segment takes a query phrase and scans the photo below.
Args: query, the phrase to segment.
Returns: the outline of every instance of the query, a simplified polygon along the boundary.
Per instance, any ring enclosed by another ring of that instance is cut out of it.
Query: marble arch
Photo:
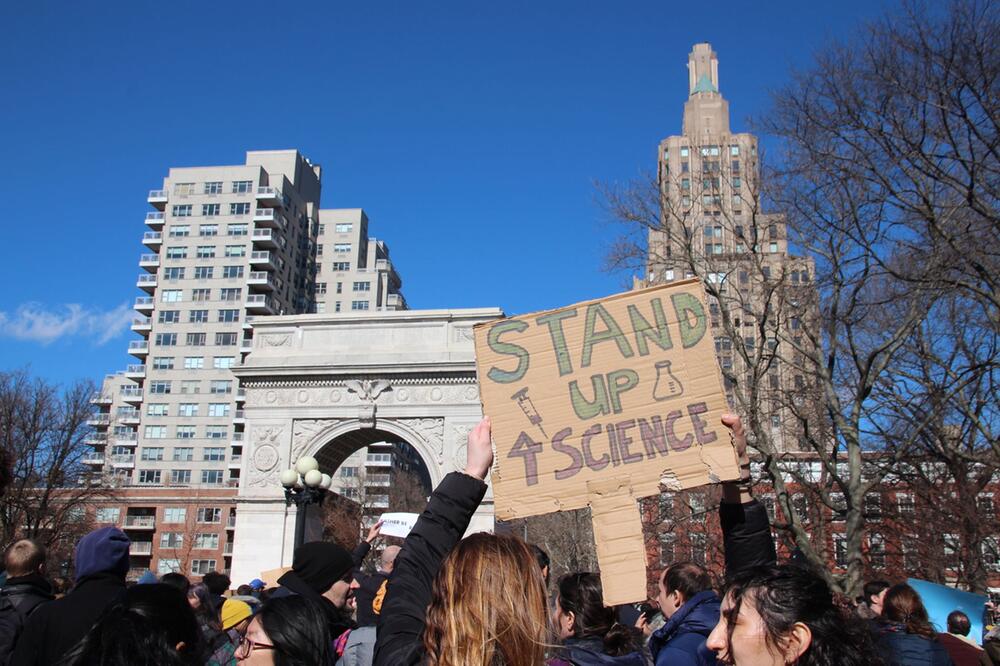
[[[264,571],[291,564],[296,508],[286,508],[278,476],[301,456],[312,455],[319,460],[322,471],[331,472],[351,453],[370,443],[392,437],[411,443],[425,462],[433,484],[465,464],[465,441],[469,430],[481,417],[471,326],[501,316],[500,309],[478,309],[411,311],[268,317],[254,321],[253,349],[242,366],[233,370],[245,392],[244,429],[231,578],[237,583],[249,581]],[[471,531],[493,529],[493,506],[491,489],[472,522]]]

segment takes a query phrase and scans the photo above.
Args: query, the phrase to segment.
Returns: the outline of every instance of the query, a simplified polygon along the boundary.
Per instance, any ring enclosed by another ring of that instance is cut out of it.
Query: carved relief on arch
[[[260,425],[253,428],[251,433],[252,451],[250,455],[250,464],[248,468],[248,487],[268,488],[276,489],[280,486],[279,479],[280,473],[283,467],[281,464],[282,460],[281,451],[283,447],[285,431],[283,426],[276,425]]]
[[[411,430],[421,438],[435,455],[438,464],[444,464],[444,418],[420,418],[418,419],[396,419],[397,422]]]
[[[293,424],[292,435],[292,441],[290,453],[290,463],[294,463],[297,459],[307,451],[310,445],[314,440],[317,434],[331,428],[340,421],[337,419],[296,419]]]

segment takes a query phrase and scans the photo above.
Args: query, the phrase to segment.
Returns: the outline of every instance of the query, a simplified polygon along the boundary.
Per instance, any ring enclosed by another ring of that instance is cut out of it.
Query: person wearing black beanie
[[[336,637],[351,628],[350,619],[344,611],[351,593],[351,583],[355,562],[351,553],[336,544],[327,542],[312,542],[301,545],[294,553],[292,569],[278,579],[279,588],[271,597],[299,595],[319,603],[326,613],[331,635]]]

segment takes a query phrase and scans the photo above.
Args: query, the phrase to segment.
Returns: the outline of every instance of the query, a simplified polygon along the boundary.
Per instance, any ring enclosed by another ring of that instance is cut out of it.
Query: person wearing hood
[[[32,540],[22,539],[11,545],[6,552],[4,560],[7,578],[0,595],[0,663],[4,663],[9,659],[26,620],[40,606],[54,599],[51,586],[44,575],[46,555],[45,548]]]
[[[12,666],[47,666],[58,663],[65,654],[86,636],[106,608],[123,599],[126,591],[125,578],[128,571],[130,540],[122,531],[114,527],[104,527],[91,532],[81,539],[75,550],[75,585],[72,591],[64,597],[41,606],[28,618],[11,659]]]
[[[562,645],[553,658],[548,660],[547,666],[645,666],[651,662],[644,650],[640,648],[634,630],[617,623],[615,609],[604,605],[601,579],[597,573],[572,573],[561,577],[558,582],[552,621],[554,630]]]
[[[651,635],[649,645],[657,666],[713,666],[717,663],[714,653],[706,647],[706,639],[719,620],[721,601],[713,590],[708,573],[699,565],[689,562],[680,562],[669,566],[660,577],[658,601],[666,623]]]
[[[272,598],[297,595],[310,599],[324,609],[328,626],[332,636],[337,637],[352,627],[345,610],[352,592],[351,587],[355,565],[352,554],[337,544],[317,541],[303,544],[294,552],[292,569],[281,576],[277,581],[280,587],[272,594]]]

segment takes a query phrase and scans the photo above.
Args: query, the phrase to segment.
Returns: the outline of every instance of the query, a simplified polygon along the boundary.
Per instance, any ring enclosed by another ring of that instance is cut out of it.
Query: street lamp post
[[[316,459],[310,456],[305,456],[296,461],[294,467],[281,472],[280,481],[284,488],[286,507],[294,503],[297,508],[294,541],[294,549],[298,549],[303,543],[305,537],[306,515],[309,504],[321,505],[327,491],[330,487],[332,480],[330,476],[319,471]]]

